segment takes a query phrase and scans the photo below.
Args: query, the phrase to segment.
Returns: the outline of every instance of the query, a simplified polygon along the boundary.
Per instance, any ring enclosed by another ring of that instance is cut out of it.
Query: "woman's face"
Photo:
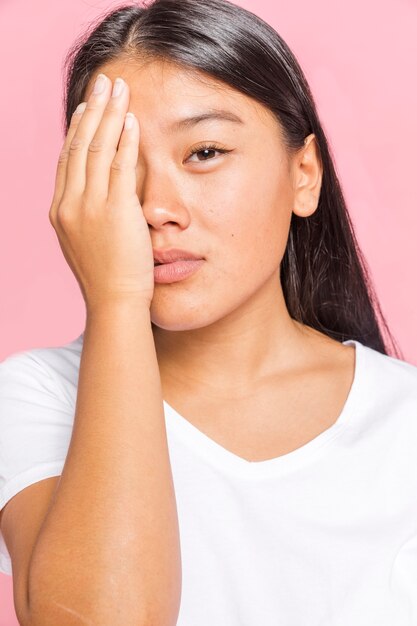
[[[294,200],[294,177],[282,139],[280,127],[270,111],[255,101],[226,85],[202,74],[193,74],[167,62],[158,61],[142,64],[118,60],[101,67],[90,80],[85,99],[89,96],[96,75],[103,71],[113,82],[118,75],[128,83],[131,94],[129,109],[139,119],[140,139],[137,166],[137,193],[149,227],[153,249],[180,248],[200,255],[206,259],[198,271],[184,280],[167,284],[156,283],[151,309],[152,322],[165,330],[184,330],[205,327],[223,318],[250,301],[256,303],[265,290],[280,290],[279,268],[286,246]],[[220,110],[226,111],[240,118],[241,122],[214,118],[187,125],[174,125],[181,119]],[[214,144],[225,153],[213,150],[190,155],[201,144]]]

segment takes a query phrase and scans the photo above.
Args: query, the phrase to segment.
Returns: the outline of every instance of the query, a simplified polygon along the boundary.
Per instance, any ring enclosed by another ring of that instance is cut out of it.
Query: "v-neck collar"
[[[197,454],[202,456],[211,464],[240,476],[255,477],[261,477],[274,476],[294,470],[308,462],[320,449],[329,444],[343,431],[356,411],[360,406],[360,400],[364,383],[363,379],[366,371],[364,363],[366,356],[366,346],[355,340],[345,340],[343,345],[355,345],[355,365],[353,381],[345,403],[336,421],[328,428],[300,447],[290,452],[271,459],[260,461],[249,461],[237,455],[216,442],[183,417],[170,405],[164,400],[164,404],[167,432],[168,437],[177,436]]]

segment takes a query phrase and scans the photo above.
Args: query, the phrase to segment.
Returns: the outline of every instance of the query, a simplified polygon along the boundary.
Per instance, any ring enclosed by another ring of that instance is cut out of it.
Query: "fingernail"
[[[129,130],[133,128],[134,122],[134,116],[131,112],[127,112],[129,113],[126,113],[124,127],[127,130]]]
[[[118,97],[121,93],[123,89],[124,85],[124,81],[121,78],[117,78],[115,81],[113,88],[112,95],[112,97]]]
[[[103,74],[99,74],[99,75],[96,80],[94,87],[93,94],[97,95],[103,92],[105,87],[106,82],[106,78]]]
[[[83,113],[85,109],[87,104],[86,102],[81,102],[77,107],[74,112],[74,114],[79,114]]]

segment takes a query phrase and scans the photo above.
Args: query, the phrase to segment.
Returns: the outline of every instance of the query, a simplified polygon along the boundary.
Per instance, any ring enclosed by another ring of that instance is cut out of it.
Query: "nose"
[[[156,230],[164,227],[186,229],[190,222],[190,213],[185,205],[179,183],[158,168],[158,171],[148,169],[140,190],[138,188],[138,195],[145,218],[149,226]]]

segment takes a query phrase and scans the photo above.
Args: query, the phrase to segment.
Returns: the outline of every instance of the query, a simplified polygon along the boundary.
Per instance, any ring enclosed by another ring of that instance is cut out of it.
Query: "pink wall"
[[[275,27],[294,51],[307,75],[335,156],[337,169],[344,189],[359,241],[368,261],[385,316],[407,360],[417,365],[417,293],[415,276],[417,267],[417,204],[415,198],[417,126],[417,90],[415,78],[417,6],[413,0],[352,0],[348,3],[337,0],[304,0],[294,3],[283,0],[242,0],[239,4],[256,13]],[[0,311],[0,360],[12,352],[38,346],[59,345],[72,340],[83,331],[84,305],[78,286],[61,252],[54,232],[47,219],[54,184],[56,161],[63,140],[60,127],[62,90],[61,64],[67,49],[89,21],[119,3],[106,1],[0,0],[0,33],[2,89],[0,112],[2,142],[0,200],[0,283],[3,296]],[[0,626],[15,626],[11,577],[0,575]]]

